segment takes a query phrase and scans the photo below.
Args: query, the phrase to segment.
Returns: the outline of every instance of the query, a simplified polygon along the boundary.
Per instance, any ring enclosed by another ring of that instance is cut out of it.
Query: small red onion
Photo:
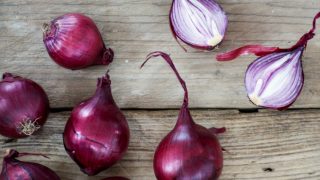
[[[113,52],[111,48],[106,48],[100,33],[97,27],[93,21],[88,17],[78,13],[70,13],[59,17],[55,19],[49,24],[44,23],[43,28],[44,31],[43,36],[43,40],[47,50],[50,56],[55,62],[63,67],[74,70],[84,68],[93,65],[106,65],[113,61]]]
[[[47,167],[40,164],[30,162],[26,162],[15,159],[18,157],[30,155],[44,156],[44,155],[29,153],[20,153],[15,150],[9,150],[7,155],[4,157],[2,167],[2,171],[0,175],[0,179],[3,180],[56,180],[60,180],[60,179],[56,173]]]
[[[107,73],[106,76],[98,79],[97,89],[93,97],[81,103],[73,109],[71,116],[66,124],[63,136],[65,148],[68,153],[71,157],[80,167],[83,172],[89,175],[94,175],[108,168],[114,164],[120,159],[122,158],[128,147],[129,139],[129,129],[125,117],[117,106],[113,99],[111,92],[111,82]]]
[[[228,21],[227,17],[221,6],[213,0],[196,0],[192,1],[188,0],[173,0],[172,5],[170,12],[169,18],[170,22],[170,26],[174,37],[179,39],[191,47],[203,50],[211,50],[221,43],[224,38],[227,29]]]
[[[295,45],[287,49],[282,49],[278,47],[266,47],[259,45],[247,45],[229,52],[217,55],[217,59],[220,61],[227,61],[232,60],[243,54],[254,54],[261,57],[250,64],[246,72],[245,80],[245,84],[249,99],[256,105],[259,106],[273,109],[284,110],[290,107],[295,102],[303,88],[304,80],[304,75],[302,65],[302,57],[307,45],[308,41],[315,37],[316,21],[320,16],[320,11],[315,17],[313,21],[313,27],[309,32],[303,35]]]
[[[181,84],[185,92],[183,105],[182,106],[174,129],[161,141],[156,150],[154,157],[154,169],[157,179],[166,180],[176,179],[181,180],[179,179],[216,180],[220,176],[223,166],[223,154],[222,149],[216,135],[225,131],[225,128],[218,129],[214,128],[208,129],[195,123],[192,118],[188,106],[188,93],[186,85],[184,81],[180,76],[175,67],[169,55],[162,52],[153,52],[147,56],[147,60],[143,63],[141,68],[150,58],[160,56],[168,63],[173,70]]]
[[[47,119],[49,111],[49,101],[47,96],[44,90],[38,84],[31,80],[16,76],[9,73],[3,74],[3,79],[0,83],[0,134],[7,137],[12,138],[18,138],[25,137],[31,135],[36,131],[42,126],[43,126]]]
[[[103,180],[130,180],[130,179],[122,177],[111,177],[102,179]]]

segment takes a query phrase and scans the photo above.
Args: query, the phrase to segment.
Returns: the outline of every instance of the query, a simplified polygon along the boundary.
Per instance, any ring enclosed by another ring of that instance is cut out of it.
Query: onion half
[[[224,38],[227,29],[228,21],[227,17],[221,6],[214,0],[173,0],[171,8],[169,17],[171,30],[175,38],[179,39],[188,45],[194,48],[204,50],[211,50],[221,43]]]
[[[267,47],[260,45],[247,45],[231,51],[217,55],[217,60],[222,61],[229,61],[234,59],[241,55],[254,54],[261,57],[250,64],[246,72],[245,81],[246,90],[249,98],[255,105],[268,108],[280,110],[284,110],[290,107],[295,102],[303,88],[304,80],[304,76],[302,64],[302,60],[303,54],[307,47],[308,41],[312,39],[315,36],[316,24],[317,19],[320,18],[320,11],[314,18],[312,26],[309,32],[303,35],[296,44],[289,48],[285,49],[277,47]]]

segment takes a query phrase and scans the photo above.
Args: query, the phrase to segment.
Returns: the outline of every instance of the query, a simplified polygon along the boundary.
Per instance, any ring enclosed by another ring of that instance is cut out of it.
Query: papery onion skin
[[[152,57],[162,56],[168,63],[176,74],[185,92],[184,101],[179,114],[175,127],[160,143],[155,151],[154,160],[154,171],[158,180],[187,180],[191,179],[204,180],[217,180],[221,173],[223,166],[223,154],[222,149],[216,135],[225,131],[225,128],[218,129],[214,128],[208,129],[200,125],[196,124],[193,120],[188,107],[188,91],[185,83],[178,73],[169,55],[162,52],[156,52],[149,54],[146,61],[142,66]]]
[[[95,175],[115,164],[118,160],[122,158],[128,147],[129,141],[129,128],[125,117],[117,106],[113,99],[111,92],[111,82],[108,75],[98,79],[97,91],[91,98],[81,103],[74,108],[68,121],[65,127],[64,134],[63,133],[65,149],[70,156],[79,166],[83,172],[89,175]]]
[[[47,51],[52,59],[58,64],[63,67],[74,70],[81,69],[89,66],[96,65],[106,65],[112,62],[114,54],[111,48],[106,48],[100,33],[97,27],[93,21],[88,17],[82,14],[78,13],[70,13],[59,17],[55,19],[49,24],[44,24],[43,40],[46,47]]]
[[[304,76],[301,59],[304,51],[304,47],[301,47],[291,52],[287,52],[273,53],[259,58],[250,64],[246,72],[245,83],[249,99],[256,105],[263,107],[266,107],[271,109],[284,110],[291,106],[295,102],[302,90],[304,82]]]
[[[194,48],[202,50],[212,50],[223,41],[225,34],[227,30],[228,22],[227,16],[222,8],[218,3],[213,0],[197,0],[193,1],[187,0],[173,0],[170,12],[169,18],[171,31],[176,39],[179,39],[188,45]]]
[[[130,180],[130,179],[123,177],[111,177],[102,179],[103,180]]]
[[[8,154],[8,155],[5,156],[3,160],[2,171],[0,175],[0,179],[3,180],[29,180],[33,179],[36,180],[60,180],[60,179],[56,173],[47,167],[40,164],[36,163],[22,161],[15,159],[20,156],[20,152],[19,154],[16,150],[10,150]]]
[[[19,138],[26,137],[33,134],[36,131],[43,126],[47,119],[49,111],[49,101],[47,95],[40,85],[31,80],[14,75],[10,73],[3,73],[3,79],[0,83],[0,134],[7,137],[12,138]]]

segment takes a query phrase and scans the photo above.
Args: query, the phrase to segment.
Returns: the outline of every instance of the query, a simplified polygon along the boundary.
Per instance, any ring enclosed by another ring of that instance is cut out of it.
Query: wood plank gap
[[[262,110],[263,111],[277,111],[275,110],[271,110],[263,108],[222,108],[201,108],[197,107],[199,108],[188,108],[191,110],[208,110],[217,111],[228,111],[232,110],[239,111],[239,113],[257,113]],[[151,108],[121,108],[122,111],[163,111],[175,110],[179,110],[181,108],[159,108],[155,109]],[[60,107],[58,108],[52,108],[50,109],[50,113],[58,113],[62,112],[71,111],[73,110],[73,107]],[[320,108],[291,108],[284,111],[291,111],[310,110],[320,110]]]

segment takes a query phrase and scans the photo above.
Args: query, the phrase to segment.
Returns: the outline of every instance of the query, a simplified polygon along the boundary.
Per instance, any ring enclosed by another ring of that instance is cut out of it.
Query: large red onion
[[[195,123],[192,118],[188,106],[188,91],[185,83],[178,73],[169,55],[162,52],[155,52],[148,55],[147,59],[141,67],[147,62],[150,58],[160,56],[168,63],[175,73],[181,84],[185,92],[184,99],[175,127],[161,142],[156,149],[154,157],[154,169],[157,179],[166,180],[184,179],[211,180],[216,180],[220,176],[223,166],[223,152],[216,135],[225,131],[225,128],[218,129],[214,128],[208,129]]]
[[[47,96],[44,90],[38,84],[31,80],[16,76],[9,73],[3,74],[3,79],[0,83],[0,134],[7,137],[12,138],[18,138],[25,137],[31,135],[36,131],[46,122],[49,111],[49,101]]]
[[[25,153],[20,153],[15,150],[10,150],[6,156],[4,157],[2,167],[2,171],[0,175],[0,179],[3,180],[60,180],[60,179],[56,173],[47,167],[40,164],[29,162],[22,161],[15,159],[18,157],[30,155],[35,155],[39,156],[39,154]]]
[[[227,17],[221,6],[214,0],[196,0],[192,1],[188,0],[173,0],[170,12],[169,18],[170,22],[170,26],[174,37],[179,39],[191,47],[203,50],[212,50],[223,41],[227,29],[228,21]]]
[[[277,47],[266,47],[259,45],[250,45],[244,46],[226,53],[223,53],[216,56],[219,61],[227,61],[232,60],[241,55],[248,54],[254,54],[260,57],[250,64],[246,72],[245,80],[245,84],[248,96],[251,102],[258,106],[280,110],[284,110],[290,107],[295,102],[303,88],[304,82],[304,76],[302,64],[302,60],[303,54],[307,46],[308,41],[315,37],[316,21],[320,16],[320,11],[314,18],[312,27],[310,31],[302,36],[298,42],[290,48],[284,49]]]
[[[100,33],[97,27],[93,21],[88,17],[78,13],[70,13],[59,17],[55,19],[49,24],[44,23],[43,28],[44,31],[43,36],[43,40],[47,50],[51,58],[58,64],[66,68],[75,70],[87,67],[93,65],[106,65],[113,61],[113,52],[111,48],[106,48]]]
[[[129,129],[125,117],[117,106],[113,99],[111,92],[111,82],[108,75],[98,79],[97,89],[93,97],[81,103],[73,109],[71,116],[66,124],[63,136],[65,148],[68,153],[71,157],[80,167],[83,172],[89,175],[94,175],[108,168],[114,164],[120,159],[122,158],[128,147],[129,139]]]

